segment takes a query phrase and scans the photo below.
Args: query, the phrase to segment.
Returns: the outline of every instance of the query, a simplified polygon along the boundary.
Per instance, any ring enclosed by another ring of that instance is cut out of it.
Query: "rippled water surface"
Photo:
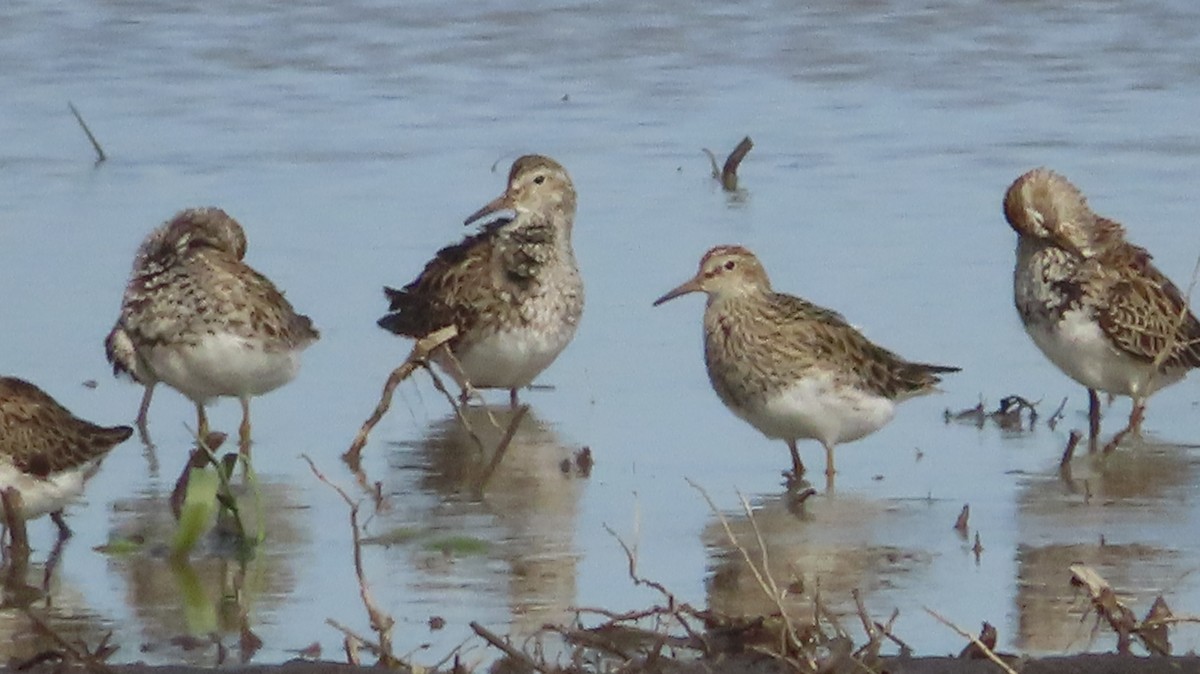
[[[1200,13],[1190,2],[816,2],[494,3],[81,1],[9,2],[0,8],[0,302],[4,372],[30,378],[82,416],[108,423],[132,421],[141,391],[110,376],[101,341],[115,318],[133,250],[151,228],[184,206],[219,204],[247,226],[250,260],[323,330],[296,382],[254,402],[256,464],[266,542],[243,572],[210,540],[187,564],[168,562],[153,544],[133,555],[102,554],[92,548],[121,536],[166,541],[172,526],[164,504],[183,459],[195,413],[181,395],[160,389],[150,415],[157,468],[134,439],[115,450],[69,519],[77,534],[65,546],[43,611],[62,632],[94,642],[111,629],[119,661],[215,663],[212,633],[232,652],[276,662],[315,642],[340,659],[341,635],[326,620],[368,633],[352,563],[348,508],[300,457],[363,498],[339,459],[410,345],[374,327],[384,307],[380,286],[407,282],[437,248],[463,235],[462,218],[501,192],[505,167],[520,152],[545,152],[569,168],[580,194],[574,241],[587,286],[587,311],[575,342],[524,398],[532,405],[482,499],[471,489],[486,461],[424,374],[404,386],[365,449],[366,470],[390,506],[378,514],[366,499],[364,572],[380,607],[397,618],[396,650],[433,665],[467,638],[471,619],[515,636],[573,618],[573,608],[642,609],[661,597],[630,582],[623,550],[606,526],[637,551],[638,571],[689,602],[732,612],[769,610],[719,519],[688,479],[706,491],[735,537],[758,548],[739,494],[752,509],[775,575],[798,590],[791,608],[806,611],[815,587],[836,610],[853,611],[853,588],[880,620],[899,609],[895,632],[922,654],[958,651],[962,641],[923,610],[927,606],[961,625],[996,624],[1002,647],[1037,653],[1112,647],[1108,636],[1092,644],[1083,601],[1066,583],[1071,562],[1093,564],[1142,615],[1160,591],[1178,613],[1200,613],[1195,382],[1185,382],[1153,398],[1144,442],[1102,463],[1079,457],[1066,481],[1056,465],[1070,428],[1085,426],[1083,390],[1051,367],[1023,333],[1010,302],[1014,238],[999,209],[1008,182],[1030,167],[1048,164],[1074,179],[1099,212],[1124,222],[1170,276],[1186,286],[1200,249],[1194,211],[1200,163]],[[885,430],[840,450],[836,492],[814,496],[801,514],[788,509],[779,478],[788,454],[725,411],[705,380],[699,338],[702,300],[692,296],[653,310],[651,300],[692,275],[701,253],[716,243],[742,243],[759,253],[777,288],[838,309],[873,338],[911,358],[963,366],[939,395],[908,402]],[[942,413],[1014,393],[1039,401],[1042,419],[1031,432],[943,422]],[[702,146],[723,155],[746,133],[757,143],[741,169],[742,192],[726,195],[711,179]],[[10,654],[32,653],[40,646],[24,614],[0,612]],[[39,583],[54,527],[37,521],[29,583]],[[76,104],[111,157],[100,166],[66,106]],[[212,409],[213,424],[232,432],[240,410],[228,400]],[[589,477],[560,462],[586,446],[597,461]],[[968,502],[972,535],[961,539],[950,527]],[[492,443],[499,436],[479,409],[468,420]],[[1066,396],[1065,421],[1052,430],[1043,422]],[[1118,425],[1129,402],[1115,402],[1106,425]],[[1176,648],[1196,648],[1197,632],[1182,631]],[[467,659],[491,656],[473,641]]]

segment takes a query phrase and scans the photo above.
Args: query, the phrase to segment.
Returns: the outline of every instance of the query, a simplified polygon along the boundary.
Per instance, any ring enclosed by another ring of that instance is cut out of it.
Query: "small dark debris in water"
[[[915,461],[919,462],[924,458],[924,452],[919,448],[915,448]]]
[[[592,451],[589,446],[585,446],[575,454],[575,462],[578,473],[581,477],[586,478],[590,477],[591,472],[594,465],[594,459]]]
[[[977,530],[974,537],[974,543],[972,547],[972,551],[975,557],[977,563],[984,549],[981,543],[981,539],[980,535]]]
[[[88,379],[81,383],[85,388],[92,389],[96,389],[98,386],[98,382],[93,379]]]
[[[738,191],[738,180],[737,171],[744,158],[753,147],[753,143],[749,136],[745,136],[728,156],[723,166],[718,170],[716,156],[712,151],[706,148],[701,149],[709,157],[712,169],[712,178],[720,180],[723,190],[730,192]]]
[[[431,631],[437,631],[442,629],[445,627],[446,623],[445,619],[440,616],[430,616],[428,620],[428,626]]]
[[[978,641],[983,647],[973,641],[968,644],[958,655],[958,659],[984,659],[989,657],[983,648],[993,652],[997,641],[997,629],[985,620],[982,625]]]
[[[320,659],[322,654],[322,648],[319,642],[314,641],[305,647],[294,652],[301,658],[315,660]]]
[[[968,534],[968,524],[970,509],[968,504],[964,504],[962,509],[956,520],[953,528],[964,538],[965,540]]]
[[[569,94],[565,94],[560,98],[561,102],[569,102],[570,98]]]
[[[884,475],[880,474],[875,474],[877,475],[872,476],[872,480],[875,481],[883,481],[884,479]]]
[[[1024,419],[1028,417],[1028,430],[1032,430],[1038,418],[1036,407],[1037,403],[1018,395],[1010,395],[1002,398],[996,410],[988,412],[982,401],[972,407],[962,409],[955,412],[947,408],[943,414],[945,423],[955,422],[972,424],[981,429],[989,419],[1003,430],[1016,431],[1026,430]]]

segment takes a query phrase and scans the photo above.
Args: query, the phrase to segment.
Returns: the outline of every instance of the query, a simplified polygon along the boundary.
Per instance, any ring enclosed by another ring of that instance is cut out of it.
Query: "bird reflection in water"
[[[1096,645],[1093,619],[1083,619],[1089,608],[1085,595],[1069,584],[1071,564],[1083,563],[1097,570],[1140,619],[1160,592],[1169,601],[1186,593],[1183,585],[1190,586],[1196,552],[1193,511],[1196,492],[1198,460],[1188,447],[1156,443],[1146,438],[1135,451],[1080,455],[1072,462],[1070,476],[1056,477],[1048,471],[1031,476],[1020,487],[1016,540],[1017,583],[1016,594],[1017,633],[1015,647],[1026,653],[1057,653],[1108,646],[1115,637],[1105,630]]]
[[[933,557],[924,550],[903,546],[902,539],[889,540],[888,532],[901,529],[895,519],[906,515],[888,504],[847,497],[811,499],[805,504],[809,517],[798,518],[787,494],[763,498],[752,504],[753,520],[742,511],[724,514],[733,535],[758,567],[765,551],[769,574],[781,590],[787,590],[783,605],[792,619],[806,623],[812,620],[815,594],[819,587],[822,602],[837,618],[857,612],[852,595],[858,589],[870,605],[873,592],[907,583],[903,580],[928,570]],[[742,552],[734,543],[715,514],[701,535],[710,559],[706,586],[709,609],[727,616],[768,616],[779,612],[778,604],[761,589]],[[760,535],[766,550],[758,545]]]
[[[414,510],[387,513],[421,529],[473,537],[487,542],[487,559],[504,563],[457,568],[447,579],[445,571],[427,558],[418,560],[421,590],[439,593],[460,589],[465,582],[485,594],[472,600],[487,605],[486,595],[494,593],[493,602],[505,604],[512,621],[507,633],[527,636],[539,633],[543,624],[569,622],[576,593],[578,555],[574,547],[574,529],[583,482],[576,455],[536,413],[528,408],[470,406],[462,410],[463,420],[452,414],[433,424],[412,448],[392,453],[390,460],[395,477],[412,477],[416,490],[429,496]],[[506,451],[497,464],[495,454],[511,424],[522,412]],[[476,570],[488,578],[462,579]],[[502,567],[503,583],[496,582],[497,569]],[[486,484],[481,491],[478,487],[486,475]]]

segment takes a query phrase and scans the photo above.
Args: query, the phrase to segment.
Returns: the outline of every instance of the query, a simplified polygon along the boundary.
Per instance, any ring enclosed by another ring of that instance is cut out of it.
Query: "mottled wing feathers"
[[[512,285],[513,289],[531,281],[548,261],[546,244],[553,243],[554,229],[550,223],[531,222],[518,227],[505,227],[513,221],[503,218],[486,225],[481,231],[438,251],[414,280],[401,289],[383,288],[389,303],[389,312],[377,321],[379,326],[399,335],[419,338],[448,325],[455,325],[464,333],[475,323],[481,310],[504,297],[505,286]],[[497,245],[499,237],[505,237],[505,246]]]
[[[1178,287],[1154,266],[1148,253],[1144,249],[1128,244],[1110,250],[1098,260],[1103,267],[1100,273],[1108,282],[1103,285],[1103,296],[1096,309],[1100,326],[1117,347],[1136,358],[1152,361],[1161,356],[1163,367],[1200,367],[1200,324]]]
[[[298,314],[271,281],[224,250],[205,247],[189,251],[187,257],[176,260],[168,269],[152,270],[131,280],[131,291],[122,309],[121,323],[126,332],[135,334],[140,343],[151,344],[177,339],[179,335],[204,335],[218,330],[263,339],[269,348],[289,349],[306,345],[319,337],[309,318]],[[168,296],[175,301],[157,301],[157,295]]]
[[[858,388],[893,399],[898,399],[932,391],[940,380],[937,374],[960,371],[957,367],[913,363],[872,342],[836,312],[784,293],[771,293],[768,304],[770,311],[764,318],[765,323],[781,326],[780,330],[789,333],[777,336],[806,356],[795,359],[801,368],[818,363],[825,367],[840,363],[838,375],[846,382]]]
[[[132,430],[129,426],[103,427],[92,424],[76,417],[36,386],[15,377],[0,378],[0,452],[23,472],[40,477],[59,471],[77,467],[103,456],[114,447],[130,437]]]

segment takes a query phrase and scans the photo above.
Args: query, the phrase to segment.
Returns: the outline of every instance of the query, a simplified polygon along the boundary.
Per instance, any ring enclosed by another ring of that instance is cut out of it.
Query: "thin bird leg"
[[[1133,406],[1129,420],[1128,425],[1116,434],[1104,448],[1104,453],[1107,454],[1114,450],[1124,439],[1128,435],[1132,433],[1136,436],[1140,436],[1140,428],[1144,415],[1145,402],[1138,399],[1134,399]]]
[[[206,443],[210,430],[203,404],[196,403],[197,413],[197,425],[198,443]]]
[[[1097,390],[1088,388],[1089,404],[1089,409],[1088,413],[1089,425],[1089,453],[1095,453],[1099,447],[1100,421],[1100,403]]]
[[[250,454],[251,434],[250,411],[250,402],[249,397],[242,397],[240,400],[243,412],[243,416],[241,424],[239,428],[239,452],[243,457],[248,459]]]
[[[137,417],[136,421],[136,425],[144,441],[148,444],[148,434],[147,417],[153,395],[155,384],[152,383],[144,387],[144,392]]]
[[[1129,424],[1130,431],[1137,437],[1141,437],[1141,425],[1144,419],[1145,405],[1145,401],[1135,398],[1133,401],[1133,406],[1130,417]]]
[[[515,410],[519,407],[519,402],[518,389],[514,387],[510,389],[510,404],[511,408]]]
[[[805,472],[805,468],[799,454],[795,440],[788,440],[787,442],[791,455],[793,466],[793,472],[792,477],[798,484]]]
[[[59,532],[59,540],[65,540],[69,538],[74,534],[65,521],[62,509],[51,512],[50,516],[52,520],[57,527]]]

